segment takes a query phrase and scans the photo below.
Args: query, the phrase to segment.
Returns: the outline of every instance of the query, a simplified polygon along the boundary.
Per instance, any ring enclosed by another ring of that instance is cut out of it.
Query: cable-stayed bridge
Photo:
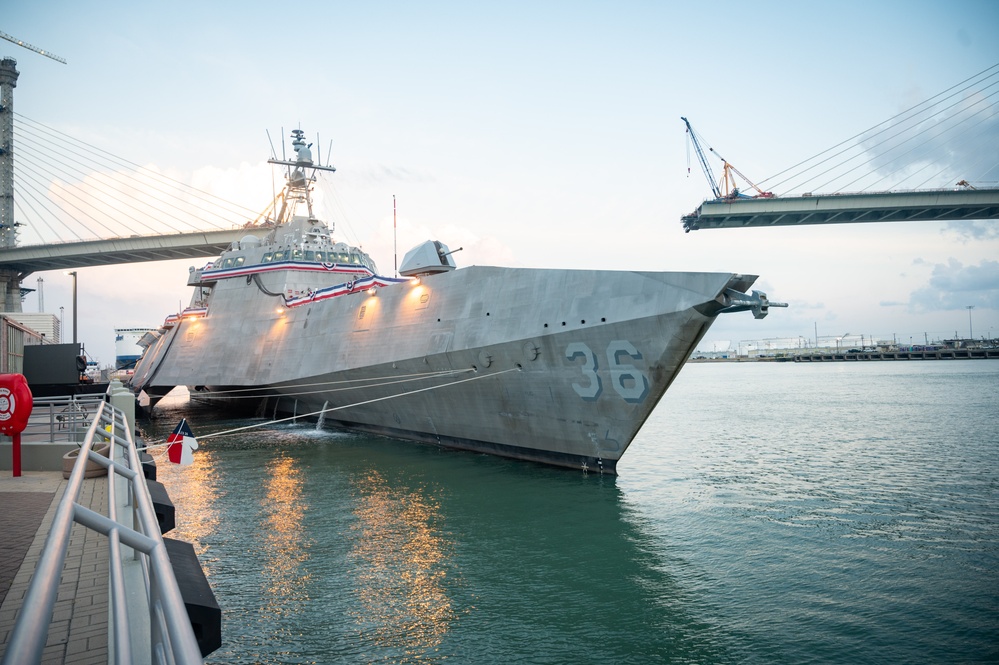
[[[0,59],[0,311],[19,312],[25,291],[19,285],[32,272],[126,263],[215,256],[235,241],[249,234],[260,236],[270,231],[262,215],[175,179],[153,168],[135,164],[15,112],[12,97],[18,76],[14,58]]]
[[[252,226],[237,229],[171,233],[121,238],[100,239],[38,245],[28,245],[5,249],[0,254],[0,269],[17,270],[23,277],[35,272],[153,261],[217,256],[234,242],[247,235],[262,236],[271,230],[265,226]]]
[[[130,162],[14,112],[13,121],[17,177],[11,185],[15,221],[0,225],[0,268],[15,269],[23,273],[135,262],[214,256],[245,235],[261,235],[269,231],[261,214],[172,178],[155,169]]]
[[[20,311],[21,281],[33,272],[141,262],[217,256],[234,242],[248,235],[262,236],[271,230],[261,214],[171,178],[153,168],[137,165],[13,112],[13,146],[1,158],[17,155],[16,173],[3,203],[8,211],[0,225],[0,301],[3,311]]]
[[[947,221],[999,219],[999,189],[932,190],[896,192],[812,195],[808,194],[796,197],[755,198],[705,201],[694,213],[681,218],[686,231],[705,229],[896,221]]]
[[[688,132],[715,197],[705,201],[692,213],[681,218],[686,231],[701,229],[897,221],[949,221],[999,219],[999,63],[883,122],[781,172],[756,183],[744,180],[749,187],[720,189],[709,162],[688,122]],[[726,186],[733,172],[744,176],[723,159]]]

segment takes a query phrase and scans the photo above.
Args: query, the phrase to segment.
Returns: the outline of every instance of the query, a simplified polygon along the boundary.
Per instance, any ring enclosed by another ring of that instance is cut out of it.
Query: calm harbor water
[[[160,476],[177,508],[177,537],[194,543],[223,612],[223,647],[207,659],[214,663],[920,663],[999,662],[999,362],[982,360],[848,364],[688,364],[610,478],[349,433],[315,430],[314,424],[281,425],[203,441],[191,468],[160,463]],[[241,425],[187,405],[173,405],[144,429],[148,439],[162,438],[185,414],[198,435]]]

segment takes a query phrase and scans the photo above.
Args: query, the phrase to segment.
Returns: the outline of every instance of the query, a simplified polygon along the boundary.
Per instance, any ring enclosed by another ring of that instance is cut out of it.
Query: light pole
[[[77,343],[77,271],[69,271],[65,274],[72,276],[73,280],[72,294],[73,308],[73,344]]]
[[[60,343],[64,343],[65,332],[64,307],[60,305],[59,328],[59,334],[58,338]]]
[[[970,305],[965,307],[969,312],[969,340],[973,339],[972,318],[972,311],[975,307],[974,305]]]

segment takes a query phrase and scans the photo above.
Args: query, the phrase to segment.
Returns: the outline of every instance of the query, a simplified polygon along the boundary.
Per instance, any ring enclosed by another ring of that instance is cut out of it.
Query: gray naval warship
[[[188,386],[193,399],[231,406],[241,404],[261,414],[312,416],[343,428],[565,467],[615,474],[617,463],[718,314],[748,310],[761,319],[773,304],[760,291],[747,292],[757,276],[726,273],[529,269],[477,266],[457,269],[450,248],[439,241],[425,241],[406,254],[399,266],[400,279],[381,276],[371,258],[359,248],[335,241],[331,227],[313,216],[311,193],[318,172],[336,169],[314,163],[302,131],[292,132],[293,160],[268,160],[286,169],[286,184],[267,217],[272,228],[263,238],[249,233],[203,269],[191,268],[187,284],[195,289],[190,305],[140,341],[145,348],[131,381],[134,391],[145,391],[153,404],[176,386]]]

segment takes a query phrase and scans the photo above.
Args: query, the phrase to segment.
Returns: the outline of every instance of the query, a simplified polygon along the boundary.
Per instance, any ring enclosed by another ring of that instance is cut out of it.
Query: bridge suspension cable
[[[898,189],[928,169],[934,169],[929,177],[910,187],[952,187],[957,180],[987,181],[999,179],[999,91],[999,62],[882,122],[759,182],[760,186],[774,191],[781,189],[780,196],[807,191],[822,191],[826,193],[867,192],[873,189]]]
[[[14,112],[15,204],[21,223],[22,244],[43,244],[95,238],[121,237],[229,229],[241,226],[258,217],[258,212],[209,193],[163,174],[152,168],[140,165]]]

